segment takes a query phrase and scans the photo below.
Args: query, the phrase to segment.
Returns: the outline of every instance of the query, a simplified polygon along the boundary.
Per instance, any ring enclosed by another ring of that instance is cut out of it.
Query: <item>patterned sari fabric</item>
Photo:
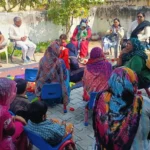
[[[0,78],[0,149],[3,150],[14,150],[15,148],[15,146],[13,144],[12,139],[9,135],[10,133],[8,132],[16,130],[15,129],[13,123],[12,118],[8,111],[9,107],[10,107],[10,103],[12,102],[15,97],[16,87],[16,83],[13,81],[9,79],[5,78]]]
[[[27,138],[23,131],[23,126],[25,125],[21,122],[16,120],[17,121],[13,121],[13,119],[9,112],[8,111],[10,107],[10,105],[14,99],[16,95],[17,90],[16,86],[16,82],[6,78],[0,78],[0,150],[28,150],[28,147]]]
[[[109,89],[106,91],[98,95],[96,99],[96,102],[93,115],[93,127],[94,129],[97,142],[99,145],[99,149],[114,150],[128,150],[130,149],[137,131],[139,124],[141,113],[142,108],[143,100],[142,96],[137,94],[137,77],[135,73],[130,69],[125,67],[121,67],[123,68],[118,68],[114,70],[109,81]]]
[[[45,53],[43,57],[41,59],[39,63],[39,71],[37,77],[35,92],[37,96],[40,96],[41,94],[41,90],[44,84],[47,83],[58,82],[62,85],[63,97],[63,103],[66,104],[68,103],[68,97],[67,92],[64,81],[65,80],[63,70],[62,65],[58,57],[59,57],[60,51],[60,47],[58,43],[57,42],[53,42],[48,48]]]
[[[105,90],[108,88],[108,81],[110,77],[112,71],[112,67],[110,63],[105,60],[105,57],[101,49],[97,47],[96,47],[92,49],[90,56],[90,58],[87,63],[86,67],[84,71],[83,80],[83,85],[84,91],[83,96],[83,100],[88,101],[90,97],[90,93],[93,92],[97,92]]]

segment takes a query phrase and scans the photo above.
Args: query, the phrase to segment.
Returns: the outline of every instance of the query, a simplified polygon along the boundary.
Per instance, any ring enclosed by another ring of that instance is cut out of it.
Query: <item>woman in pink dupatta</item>
[[[102,49],[98,47],[96,47],[92,49],[90,54],[90,58],[87,63],[84,71],[83,80],[83,100],[85,101],[89,101],[90,97],[90,93],[93,92],[97,92],[105,90],[108,88],[108,83],[107,83],[110,77],[112,70],[112,65],[106,60],[104,55]]]
[[[16,82],[6,78],[0,78],[0,150],[27,150],[27,143],[24,142],[28,140],[22,135],[23,130],[23,120],[22,118],[18,116],[16,117],[12,117],[8,111],[11,103],[14,99],[16,95],[17,88],[16,87]],[[16,118],[16,122],[15,120]],[[21,120],[22,122],[20,122]],[[20,138],[21,137],[23,138]]]

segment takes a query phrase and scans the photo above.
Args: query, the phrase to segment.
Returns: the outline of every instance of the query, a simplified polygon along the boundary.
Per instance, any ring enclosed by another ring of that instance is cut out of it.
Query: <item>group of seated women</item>
[[[145,49],[141,42],[136,38],[129,39],[125,48],[121,52],[118,59],[117,64],[114,68],[117,68],[112,71],[112,66],[105,58],[104,54],[100,48],[96,48],[92,49],[89,59],[84,72],[83,81],[84,92],[83,99],[87,101],[89,100],[91,92],[97,92],[97,95],[95,99],[95,103],[93,111],[93,126],[97,150],[150,150],[150,141],[149,143],[150,135],[150,101],[148,97],[142,96],[138,89],[144,88],[148,88],[150,85],[150,71],[149,67],[146,62],[148,58],[147,54],[145,53]]]
[[[146,63],[148,57],[142,44],[137,38],[133,38],[129,39],[125,48],[121,52],[118,59],[115,71],[111,65],[107,60],[101,48],[95,47],[91,50],[90,57],[85,67],[80,67],[78,63],[77,56],[78,52],[76,46],[71,42],[66,44],[66,35],[61,35],[59,40],[52,42],[41,59],[39,63],[38,76],[37,74],[35,92],[36,96],[40,97],[42,88],[45,83],[59,82],[62,87],[63,103],[67,105],[69,97],[69,83],[70,81],[74,82],[83,81],[83,100],[89,101],[91,92],[98,92],[95,104],[93,118],[93,125],[97,143],[99,149],[114,150],[136,150],[137,146],[141,150],[148,150],[149,148],[148,135],[149,129],[143,125],[145,124],[149,125],[150,109],[149,111],[150,102],[145,97],[143,101],[142,95],[138,93],[138,89],[150,87],[150,71]],[[65,122],[60,123],[57,119],[46,120],[47,105],[41,101],[30,103],[25,96],[27,84],[26,80],[20,79],[13,81],[6,78],[0,78],[0,148],[3,150],[27,150],[31,148],[23,131],[24,124],[29,129],[43,137],[50,145],[55,146],[69,133],[73,133],[73,125]],[[71,150],[75,149],[69,144],[66,149]],[[17,116],[11,116],[8,110],[10,110]]]
[[[84,71],[83,82],[84,91],[83,98],[86,101],[88,101],[90,97],[90,93],[93,92],[103,91],[103,90],[107,89],[108,85],[107,82],[110,77],[112,71],[112,67],[110,63],[107,61],[103,52],[100,48],[96,47],[91,50],[90,57],[87,63]],[[145,53],[145,49],[141,42],[137,39],[136,38],[132,38],[130,39],[129,39],[126,46],[120,53],[117,63],[113,68],[119,67],[121,66],[125,66],[131,69],[137,74],[138,78],[138,88],[140,89],[145,88],[146,90],[149,86],[150,88],[150,71],[149,67],[146,62],[147,62],[148,58],[147,54]]]
[[[69,88],[69,82],[74,82],[83,81],[83,100],[88,101],[90,97],[90,92],[96,92],[101,91],[107,89],[107,82],[110,77],[112,70],[112,66],[107,60],[102,49],[98,47],[92,48],[88,61],[84,67],[80,67],[78,61],[77,57],[78,53],[77,49],[73,43],[71,42],[67,44],[66,41],[67,38],[66,35],[62,34],[59,40],[54,41],[48,48],[39,63],[39,70],[36,83],[36,95],[40,97],[42,87],[44,83],[49,82],[60,82],[62,86],[63,92],[64,103],[68,104]],[[138,78],[138,89],[144,88],[148,88],[150,84],[150,69],[146,65],[146,61],[148,57],[142,44],[136,37],[129,39],[125,48],[120,52],[116,67],[125,66],[133,70],[137,74]],[[69,73],[69,78],[66,83],[67,76],[66,71],[70,72]]]

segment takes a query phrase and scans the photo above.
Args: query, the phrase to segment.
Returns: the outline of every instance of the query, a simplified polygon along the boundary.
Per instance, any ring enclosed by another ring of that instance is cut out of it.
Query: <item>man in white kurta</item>
[[[26,27],[23,24],[22,26],[22,21],[20,17],[15,17],[14,20],[14,24],[10,26],[9,31],[9,35],[10,39],[16,42],[17,46],[17,47],[21,47],[22,50],[24,63],[26,63],[30,61],[33,56],[34,53],[36,48],[36,45],[28,39],[28,35]]]

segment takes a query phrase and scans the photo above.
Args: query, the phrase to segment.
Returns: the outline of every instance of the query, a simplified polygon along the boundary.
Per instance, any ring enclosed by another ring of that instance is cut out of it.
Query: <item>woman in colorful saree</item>
[[[23,132],[23,126],[25,122],[24,119],[18,116],[12,117],[8,111],[11,103],[14,99],[16,95],[17,88],[16,87],[16,82],[6,78],[0,78],[0,150],[27,150],[28,148],[27,139]]]
[[[98,93],[95,104],[93,115],[93,126],[95,134],[98,150],[148,150],[150,145],[148,139],[148,135],[150,127],[150,107],[149,109],[150,103],[148,98],[144,98],[144,104],[143,101],[143,97],[137,92],[138,86],[138,82],[136,74],[130,69],[126,67],[121,67],[114,70],[108,82],[109,86],[107,90]]]
[[[82,19],[80,23],[81,24],[77,26],[74,31],[73,34],[72,39],[71,37],[71,42],[77,47],[79,51],[79,55],[81,59],[87,57],[88,53],[88,47],[89,41],[91,37],[91,29],[88,25],[88,23],[87,19]]]
[[[62,87],[63,99],[63,104],[67,104],[68,102],[68,96],[65,84],[65,78],[61,62],[59,58],[58,58],[60,54],[60,44],[55,41],[49,46],[44,55],[41,59],[39,63],[39,71],[37,77],[36,84],[36,88],[35,90],[36,96],[40,97],[41,93],[41,90],[44,84],[47,83],[58,82],[60,83]]]
[[[110,77],[112,71],[112,67],[110,63],[106,60],[103,52],[101,48],[97,47],[96,47],[92,49],[90,54],[90,58],[87,63],[84,71],[83,80],[83,100],[88,101],[89,101],[90,97],[90,93],[93,92],[98,92],[104,90],[108,88],[108,81]]]

